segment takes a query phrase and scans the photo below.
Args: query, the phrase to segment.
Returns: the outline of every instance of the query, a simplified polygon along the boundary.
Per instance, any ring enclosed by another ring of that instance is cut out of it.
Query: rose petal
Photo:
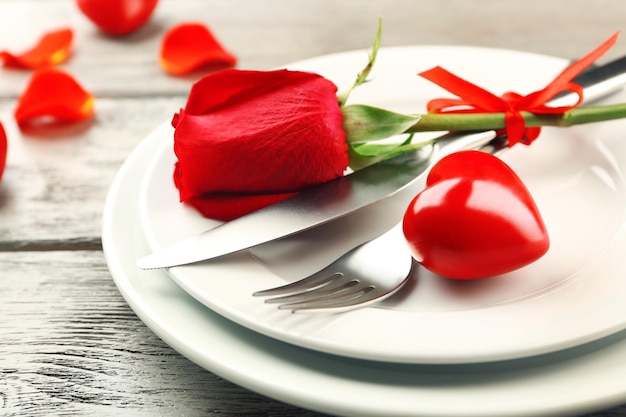
[[[86,119],[92,116],[94,111],[94,96],[88,92],[70,75],[58,69],[49,68],[39,70],[33,74],[27,87],[20,97],[14,113],[15,119],[20,125],[35,121],[42,118],[48,118],[59,121],[77,121]]]
[[[34,69],[46,66],[59,64],[67,60],[70,55],[73,44],[73,31],[67,28],[49,32],[43,36],[33,48],[20,54],[16,54],[6,51],[0,51],[0,57],[3,61],[3,66],[8,68],[23,69]]]
[[[151,17],[158,2],[157,0],[77,0],[77,4],[82,13],[92,21],[99,29],[108,34],[114,36],[123,36],[129,34],[143,26]]]
[[[234,66],[238,60],[235,56],[223,48],[208,28],[200,23],[182,23],[170,29],[163,37],[160,53],[160,64],[165,71],[173,75],[181,75],[189,73],[202,67],[213,67],[210,69],[221,69]]]
[[[210,75],[194,85],[188,99],[186,111],[181,111],[175,122],[175,151],[179,161],[181,199],[216,192],[258,195],[293,192],[330,180],[342,175],[348,161],[342,117],[335,94],[336,88],[332,83],[319,76],[310,73],[281,71],[267,72],[227,70]]]
[[[245,71],[228,69],[204,77],[192,87],[185,109],[174,116],[174,150],[178,159],[174,174],[174,179],[181,201],[187,201],[208,217],[227,220],[263,207],[309,187],[342,176],[348,163],[348,154],[342,122],[343,117],[336,96],[337,86],[317,74],[294,71]]]
[[[8,145],[5,131],[2,124],[0,122],[0,181],[2,178],[2,176],[5,168],[7,155],[7,149]]]

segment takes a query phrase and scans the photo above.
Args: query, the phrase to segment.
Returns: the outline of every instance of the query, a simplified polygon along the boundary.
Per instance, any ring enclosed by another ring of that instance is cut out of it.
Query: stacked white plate
[[[177,192],[171,180],[174,161],[171,126],[165,122],[140,144],[120,170],[106,200],[103,227],[104,250],[114,280],[131,307],[152,330],[174,348],[208,370],[261,394],[302,407],[343,416],[532,416],[577,414],[626,402],[626,256],[626,190],[624,176],[626,157],[625,122],[619,121],[565,129],[547,128],[532,146],[517,145],[502,157],[523,179],[538,203],[551,237],[551,249],[541,260],[517,272],[490,279],[467,282],[450,281],[421,270],[401,293],[377,306],[337,315],[292,315],[251,296],[252,292],[278,285],[315,271],[354,244],[371,237],[399,219],[385,217],[382,209],[373,208],[327,227],[216,260],[168,270],[142,271],[135,266],[136,260],[151,251],[218,225],[178,202]],[[423,113],[427,100],[449,94],[417,76],[418,72],[439,65],[495,93],[513,90],[523,94],[542,88],[568,64],[562,59],[512,51],[463,47],[402,47],[382,49],[370,82],[354,91],[351,101],[407,112]],[[320,73],[342,87],[349,86],[368,58],[366,50],[315,58],[288,67]],[[626,100],[624,93],[611,100]]]

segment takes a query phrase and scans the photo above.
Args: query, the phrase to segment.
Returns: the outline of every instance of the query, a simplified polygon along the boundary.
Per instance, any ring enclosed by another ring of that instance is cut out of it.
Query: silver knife
[[[166,268],[189,264],[222,256],[295,234],[337,219],[396,195],[423,179],[425,172],[437,160],[450,153],[466,149],[486,149],[491,152],[506,146],[506,138],[497,137],[494,131],[470,133],[445,134],[431,147],[425,147],[416,152],[383,161],[343,177],[305,190],[292,197],[221,225],[157,251],[138,260],[136,265],[142,269]],[[621,89],[626,83],[626,56],[604,65],[592,67],[573,80],[584,88],[585,102],[597,100]],[[565,94],[554,99],[550,104],[560,105],[572,99],[571,94]],[[415,193],[402,193],[407,195],[406,205]]]

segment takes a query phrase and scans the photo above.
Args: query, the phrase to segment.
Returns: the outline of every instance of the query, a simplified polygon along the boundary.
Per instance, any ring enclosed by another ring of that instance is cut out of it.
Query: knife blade
[[[447,154],[464,149],[500,149],[507,143],[493,131],[469,133],[454,133],[441,136],[432,147],[425,147],[413,153],[386,160],[332,181],[312,187],[292,197],[183,240],[139,259],[136,265],[142,269],[154,269],[174,267],[211,259],[246,249],[304,231],[345,216],[395,195],[420,181],[433,163]],[[583,87],[585,102],[597,100],[621,89],[626,83],[626,56],[606,64],[591,68],[579,75],[574,81]],[[564,94],[551,101],[550,105],[562,105],[573,99],[572,94]]]

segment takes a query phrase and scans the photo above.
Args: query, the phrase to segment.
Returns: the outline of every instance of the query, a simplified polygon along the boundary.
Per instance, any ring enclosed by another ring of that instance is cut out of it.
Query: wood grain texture
[[[163,31],[175,23],[190,19],[206,21],[226,46],[238,54],[242,68],[269,68],[321,54],[369,47],[377,16],[385,17],[384,45],[417,44],[456,44],[511,48],[572,57],[582,55],[615,30],[626,29],[626,22],[615,11],[626,9],[624,2],[603,0],[591,9],[583,1],[563,2],[526,1],[521,10],[518,2],[449,0],[434,2],[417,2],[409,0],[348,1],[264,0],[263,6],[242,15],[241,10],[251,7],[247,0],[211,1],[188,0],[162,1],[149,25],[131,36],[119,39],[102,35],[77,10],[72,1],[50,0],[1,0],[0,5],[0,47],[18,51],[30,45],[47,29],[68,25],[76,29],[77,46],[73,57],[61,67],[70,72],[97,97],[95,119],[91,122],[40,132],[21,132],[11,123],[15,99],[26,86],[30,71],[0,70],[0,119],[9,131],[10,150],[8,165],[0,193],[0,249],[12,246],[25,247],[22,236],[43,242],[53,239],[92,239],[98,236],[102,204],[115,171],[133,147],[161,122],[167,121],[184,102],[187,92],[198,74],[187,77],[171,77],[161,72],[157,62],[159,44]],[[72,208],[75,214],[71,217],[58,208],[69,201],[79,201]],[[625,42],[617,45],[608,55],[626,54]],[[505,23],[505,17],[522,13],[527,18]]]
[[[89,122],[40,130],[20,131],[11,120],[14,107],[32,72],[0,69],[0,120],[9,131],[9,159],[0,188],[0,416],[181,416],[318,417],[322,415],[265,398],[222,379],[188,361],[155,336],[136,316],[117,291],[105,264],[100,241],[101,216],[106,193],[118,169],[135,146],[183,105],[190,86],[201,74],[179,77],[168,76],[158,67],[158,51],[163,31],[177,23],[193,20],[208,23],[222,43],[240,58],[240,68],[269,69],[314,56],[369,47],[378,17],[384,17],[383,46],[418,44],[469,45],[514,49],[566,57],[579,57],[617,30],[626,31],[626,3],[622,0],[523,0],[450,0],[428,1],[404,0],[161,0],[153,18],[145,28],[125,38],[111,38],[100,33],[77,9],[73,0],[0,0],[0,49],[21,50],[33,44],[46,30],[68,25],[76,30],[76,51],[69,61],[60,66],[75,76],[83,86],[96,95],[96,117]],[[626,406],[590,414],[594,417],[626,417]],[[626,54],[626,41],[621,41],[601,61]]]
[[[28,245],[24,240],[39,242],[59,240],[98,239],[100,235],[100,221],[107,192],[116,172],[133,148],[154,129],[162,123],[167,123],[184,102],[184,98],[156,97],[148,100],[134,98],[96,99],[96,117],[88,122],[37,131],[20,132],[10,119],[4,122],[9,140],[9,157],[0,190],[0,249]],[[11,109],[10,101],[5,99],[3,109]]]
[[[127,305],[112,281],[101,251],[48,251],[39,252],[0,253],[1,272],[0,278],[0,415],[4,417],[91,416],[164,416],[320,417],[324,415],[277,402],[237,386],[206,371],[175,352],[148,329]],[[588,417],[625,417],[625,406],[606,412],[592,413]]]
[[[587,52],[614,32],[626,29],[623,13],[626,7],[621,0],[595,0],[593,6],[582,0],[543,1],[453,0],[425,1],[403,0],[322,0],[313,2],[308,0],[265,0],[261,3],[248,0],[162,0],[152,20],[141,30],[125,38],[112,38],[101,34],[76,9],[72,0],[1,0],[0,5],[0,48],[11,47],[14,51],[31,45],[45,29],[71,26],[77,31],[76,53],[62,67],[70,71],[99,97],[186,95],[192,77],[169,77],[158,68],[158,53],[162,33],[174,24],[191,20],[208,23],[224,46],[237,54],[242,68],[264,69],[282,66],[293,61],[346,50],[369,48],[378,17],[384,17],[383,46],[415,44],[452,45],[468,45],[516,49],[565,57],[577,57]],[[17,97],[30,76],[27,72],[1,71],[0,90],[5,97]],[[606,57],[626,54],[626,42],[621,42]]]
[[[299,411],[294,407],[281,404],[238,387],[204,370],[178,354],[147,329],[126,304],[111,280],[101,252],[74,252],[0,253],[1,276],[0,283],[0,416],[50,416],[54,415],[99,416],[117,415],[124,416],[316,416],[320,414]]]

